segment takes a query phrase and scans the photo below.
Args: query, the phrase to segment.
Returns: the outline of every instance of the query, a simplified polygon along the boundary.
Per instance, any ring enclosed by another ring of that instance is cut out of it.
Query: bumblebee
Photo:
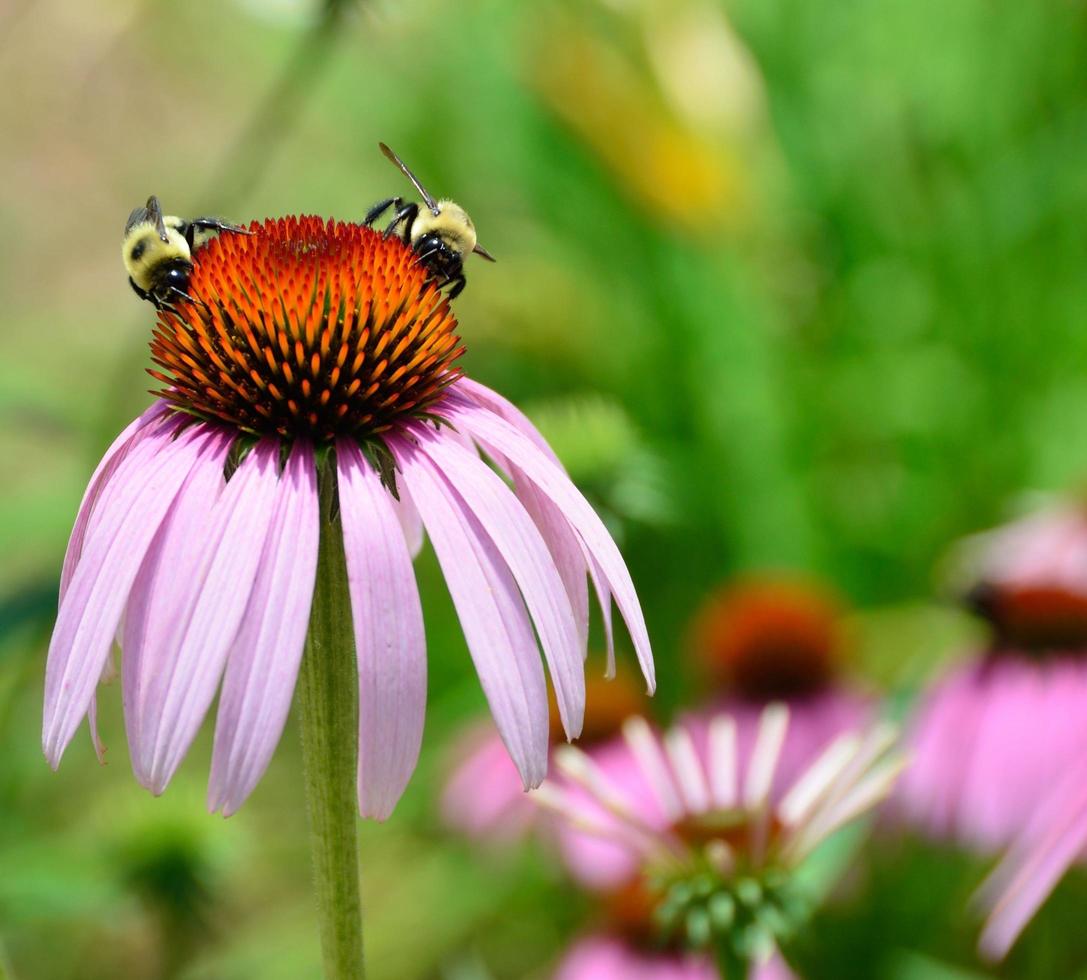
[[[122,247],[122,255],[132,288],[139,297],[150,302],[160,311],[178,299],[196,302],[187,292],[192,267],[192,254],[219,232],[250,234],[248,230],[212,217],[189,219],[163,215],[158,198],[152,195],[144,206],[134,209],[126,222]]]
[[[387,236],[395,234],[412,247],[441,288],[450,285],[449,298],[455,298],[463,289],[466,282],[463,270],[463,262],[468,253],[473,252],[492,262],[494,257],[478,243],[473,223],[463,208],[454,202],[446,199],[435,201],[408,167],[385,143],[379,143],[380,149],[412,183],[425,202],[425,209],[415,202],[406,202],[399,195],[380,201],[371,208],[363,222],[369,227],[391,207],[394,215],[384,231]]]

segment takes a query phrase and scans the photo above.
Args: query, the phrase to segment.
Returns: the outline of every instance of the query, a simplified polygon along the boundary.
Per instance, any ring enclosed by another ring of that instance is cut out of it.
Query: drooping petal
[[[547,772],[548,714],[544,674],[531,624],[512,576],[484,529],[442,477],[435,477],[419,451],[406,440],[393,439],[390,445],[434,548],[455,605],[480,680],[501,736],[527,788],[537,786]]]
[[[123,609],[143,559],[161,523],[206,443],[204,427],[195,425],[177,434],[176,426],[164,426],[141,440],[118,466],[113,479],[117,490],[100,506],[94,526],[88,529],[81,555],[59,610],[47,660],[43,728],[43,749],[51,765],[56,767],[81,718],[86,714],[107,659]]]
[[[358,797],[361,815],[384,820],[391,814],[416,767],[423,733],[426,697],[426,663],[423,618],[408,545],[400,527],[390,493],[356,444],[345,439],[337,443],[338,490],[354,630],[359,683]]]
[[[165,403],[156,401],[121,432],[107,450],[94,471],[82,499],[66,550],[60,580],[60,599],[64,597],[81,554],[88,525],[100,498],[120,464],[140,438],[148,432],[152,422],[159,421],[167,409]]]
[[[535,625],[550,671],[563,728],[570,739],[580,735],[585,710],[585,688],[583,658],[573,611],[564,585],[549,551],[535,524],[501,479],[471,451],[418,427],[418,450],[425,456],[436,476],[440,474],[454,489],[485,530],[512,573]]]
[[[226,665],[217,721],[208,800],[209,809],[230,816],[241,805],[263,775],[281,735],[291,703],[307,631],[316,574],[319,533],[319,506],[314,457],[312,447],[297,442],[278,481],[272,517],[242,625]]]
[[[461,376],[449,389],[450,394],[457,393],[472,402],[492,412],[511,424],[523,434],[555,464],[563,468],[560,460],[538,429],[519,408],[503,396],[486,386],[466,376]]]
[[[211,703],[248,602],[271,519],[278,481],[278,443],[269,439],[252,449],[226,485],[221,472],[230,444],[224,440],[216,466],[197,495],[204,502],[174,516],[159,548],[153,546],[144,565],[153,564],[143,582],[143,595],[133,595],[124,644],[125,716],[136,777],[156,794],[165,788],[187,751]]]
[[[493,413],[451,394],[443,404],[443,413],[455,424],[471,433],[478,442],[504,456],[558,506],[591,555],[612,592],[627,625],[642,670],[651,692],[655,686],[654,665],[644,620],[629,573],[615,544],[597,515],[557,465],[516,428]]]
[[[988,960],[998,960],[1003,958],[1066,872],[1087,851],[1087,790],[1083,782],[1084,766],[1073,769],[1039,805],[1038,820],[1014,844],[998,867],[982,887],[980,897],[993,908],[979,941],[979,949]]]
[[[586,575],[591,569],[591,560],[559,508],[527,478],[521,470],[499,454],[495,461],[510,475],[517,496],[536,523],[554,559],[567,591],[574,613],[583,650],[587,653],[589,611]],[[491,410],[519,429],[557,465],[561,467],[560,461],[546,441],[524,413],[501,395],[466,377],[462,377],[451,387],[483,407]],[[594,582],[603,614],[610,676],[614,674],[610,604],[610,595],[605,586],[594,577]]]
[[[173,683],[188,684],[189,677],[177,678],[176,635],[183,629],[199,585],[200,567],[212,509],[223,481],[223,468],[229,443],[218,433],[210,451],[193,467],[147,550],[126,608],[121,642],[123,689],[126,730],[134,773],[143,786],[152,788],[152,759],[166,692]]]

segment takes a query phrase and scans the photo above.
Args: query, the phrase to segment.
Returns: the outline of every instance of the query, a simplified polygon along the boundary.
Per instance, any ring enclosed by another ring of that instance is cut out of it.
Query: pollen
[[[449,302],[409,246],[365,226],[308,216],[253,221],[249,235],[223,233],[196,252],[188,290],[191,299],[161,312],[151,341],[152,375],[166,387],[153,393],[180,410],[208,420],[220,420],[246,432],[327,441],[341,435],[376,436],[403,420],[428,415],[460,372],[454,363],[463,351]]]

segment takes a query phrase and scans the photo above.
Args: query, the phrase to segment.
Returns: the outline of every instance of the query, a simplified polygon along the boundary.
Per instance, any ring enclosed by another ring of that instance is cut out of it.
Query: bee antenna
[[[408,178],[422,197],[428,208],[436,215],[440,213],[439,209],[434,199],[423,186],[419,180],[394,151],[384,142],[379,142],[379,147],[384,155],[399,168],[404,175]]]

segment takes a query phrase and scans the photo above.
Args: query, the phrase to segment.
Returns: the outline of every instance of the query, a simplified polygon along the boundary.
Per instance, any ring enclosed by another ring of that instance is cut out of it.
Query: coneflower
[[[900,786],[899,800],[906,817],[932,837],[954,839],[986,854],[1001,850],[1025,833],[1041,800],[1069,769],[1082,760],[1087,740],[1087,509],[1064,505],[1032,516],[968,541],[961,550],[965,558],[960,586],[969,605],[990,627],[990,642],[956,664],[923,695],[908,732],[915,760]]]
[[[54,768],[84,716],[94,719],[95,693],[116,638],[122,650],[121,682],[130,752],[136,777],[156,794],[164,791],[220,690],[208,806],[229,816],[259,782],[280,737],[298,680],[318,880],[341,879],[322,910],[327,968],[332,976],[355,976],[351,901],[356,902],[353,811],[377,818],[388,817],[415,768],[422,734],[426,685],[425,640],[411,556],[424,527],[434,547],[499,732],[526,788],[540,783],[547,769],[549,725],[542,647],[566,735],[582,730],[589,577],[609,622],[613,598],[623,616],[650,688],[654,672],[644,622],[628,572],[611,538],[527,418],[502,397],[462,376],[456,362],[463,350],[452,308],[410,248],[360,225],[295,216],[251,224],[249,235],[222,235],[197,252],[187,301],[160,313],[151,346],[160,388],[155,404],[118,436],[90,481],[69,543],[46,673],[43,746]],[[343,963],[329,962],[328,949],[340,949]],[[503,475],[479,458],[482,449]]]
[[[557,751],[557,773],[531,796],[562,819],[565,863],[576,880],[601,894],[611,913],[597,932],[574,948],[575,963],[611,960],[643,964],[616,976],[700,977],[710,975],[714,961],[728,978],[784,968],[775,951],[802,926],[811,904],[796,873],[816,848],[840,828],[873,808],[889,793],[904,762],[893,749],[895,734],[887,725],[842,733],[775,799],[771,795],[788,730],[789,709],[772,704],[762,711],[754,744],[746,751],[739,750],[736,721],[724,712],[711,719],[705,740],[681,724],[658,736],[641,717],[627,720],[620,744],[602,762],[569,745]],[[558,972],[564,980],[593,975],[568,964]],[[592,865],[604,860],[606,875]]]
[[[790,722],[772,793],[783,791],[838,734],[868,724],[876,712],[876,699],[848,680],[846,670],[850,641],[844,602],[818,580],[793,573],[764,571],[750,573],[728,582],[709,594],[695,613],[685,650],[709,713],[725,711],[736,720],[740,750],[746,754],[753,744],[764,707],[772,702],[789,705]],[[696,714],[690,720],[696,729],[705,727]]]

